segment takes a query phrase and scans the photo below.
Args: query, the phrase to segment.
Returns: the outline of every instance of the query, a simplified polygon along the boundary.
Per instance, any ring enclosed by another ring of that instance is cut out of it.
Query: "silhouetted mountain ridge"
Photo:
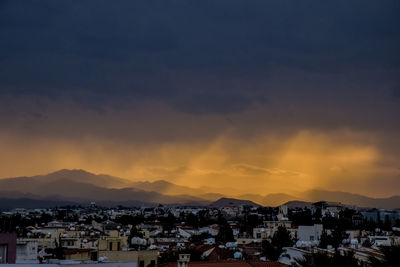
[[[221,205],[230,199],[253,205],[277,206],[290,201],[309,202],[314,202],[323,200],[364,207],[371,207],[391,209],[400,208],[400,196],[394,196],[387,198],[373,198],[357,194],[317,189],[310,190],[293,195],[282,193],[276,193],[264,195],[254,194],[235,195],[219,192],[217,188],[207,187],[195,188],[179,185],[163,180],[158,180],[153,182],[145,181],[133,182],[127,179],[103,174],[95,174],[82,170],[70,170],[64,169],[45,175],[38,175],[30,177],[21,177],[0,179],[0,197],[11,199],[24,198],[24,199],[68,201],[80,203],[94,201],[98,202],[142,204],[146,203],[207,205],[211,203]]]
[[[260,205],[248,200],[237,199],[231,198],[222,198],[218,200],[211,203],[209,206],[213,207],[217,207],[236,206],[241,206],[243,205],[256,207],[260,207],[262,205]]]

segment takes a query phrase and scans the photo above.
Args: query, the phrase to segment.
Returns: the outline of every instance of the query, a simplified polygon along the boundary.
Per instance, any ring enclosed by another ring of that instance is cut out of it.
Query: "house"
[[[60,238],[61,246],[67,248],[80,248],[81,246],[80,239],[77,237],[70,237],[65,234]]]
[[[258,240],[258,241],[264,239],[268,238],[272,238],[275,233],[277,232],[279,227],[283,227],[287,229],[290,233],[293,238],[296,238],[297,234],[297,229],[293,228],[292,227],[292,222],[287,220],[281,220],[279,221],[264,221],[264,226],[262,227],[253,228],[253,239]]]
[[[265,239],[269,237],[270,235],[270,229],[268,229],[268,231],[263,227],[259,228],[253,228],[253,238],[259,240]]]
[[[396,211],[380,210],[379,213],[379,220],[382,222],[386,223],[386,222],[391,224],[389,225],[394,225],[396,221],[400,219],[400,214],[397,212]]]
[[[126,236],[120,236],[118,232],[114,231],[109,233],[109,236],[104,236],[99,239],[98,248],[98,258],[106,261],[127,262],[134,262],[140,267],[155,266],[157,263],[158,252],[154,250],[142,250],[140,251],[130,250],[128,245]]]
[[[360,230],[347,230],[345,231],[348,236],[348,237],[350,240],[353,239],[359,239],[361,235]]]
[[[63,249],[63,256],[64,254],[66,260],[70,260],[89,261],[96,261],[98,260],[97,255],[98,257],[97,250],[93,249],[89,249],[71,248],[65,248],[67,249]]]
[[[264,227],[270,229],[274,229],[272,230],[277,231],[279,227],[285,227],[286,229],[290,229],[292,226],[292,222],[287,220],[282,220],[278,221],[264,221]]]
[[[189,232],[182,229],[183,228],[178,228],[178,233],[181,237],[186,238],[190,238],[192,235],[193,234]]]
[[[379,211],[377,209],[374,209],[370,210],[361,212],[362,216],[364,217],[366,221],[368,221],[376,223],[379,221]]]
[[[110,251],[106,250],[102,251],[99,250],[99,259],[101,258],[106,261],[125,262],[131,262],[136,263],[137,266],[140,267],[155,266],[157,263],[158,251],[154,250],[148,250],[136,251],[130,250]]]
[[[16,248],[16,263],[19,264],[27,264],[38,263],[38,243],[36,239],[20,238],[17,239]]]
[[[202,233],[207,233],[213,236],[219,235],[218,234],[219,230],[219,226],[217,225],[211,225],[207,227],[203,227],[199,229],[199,233],[201,234]]]
[[[369,236],[369,239],[371,243],[374,247],[385,246],[390,246],[392,243],[390,236]]]
[[[123,249],[121,248],[127,248],[129,247],[126,236],[121,236],[120,237],[119,232],[115,231],[111,231],[108,236],[103,236],[99,239],[98,244],[99,251],[103,251],[101,250],[108,251],[119,251]]]
[[[178,267],[187,267],[190,260],[190,254],[179,254],[178,263]]]
[[[312,226],[308,226],[300,225],[298,228],[298,240],[302,242],[319,242],[323,229],[323,225],[321,224],[315,224]]]

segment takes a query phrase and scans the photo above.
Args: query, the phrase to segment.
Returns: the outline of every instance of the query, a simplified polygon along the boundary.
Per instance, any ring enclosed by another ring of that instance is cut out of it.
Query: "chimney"
[[[190,260],[190,254],[179,254],[178,265],[178,267],[188,267],[188,264]]]

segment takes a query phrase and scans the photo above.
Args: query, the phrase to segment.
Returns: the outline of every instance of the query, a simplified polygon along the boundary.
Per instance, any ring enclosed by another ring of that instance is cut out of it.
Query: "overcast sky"
[[[152,180],[163,179],[190,186],[226,186],[227,182],[246,193],[294,192],[314,188],[348,191],[374,196],[388,196],[400,193],[400,2],[396,0],[274,1],[241,0],[193,1],[188,0],[154,1],[66,1],[56,0],[4,1],[0,2],[0,177],[41,174],[63,168],[80,168],[97,173],[106,173],[136,180]]]

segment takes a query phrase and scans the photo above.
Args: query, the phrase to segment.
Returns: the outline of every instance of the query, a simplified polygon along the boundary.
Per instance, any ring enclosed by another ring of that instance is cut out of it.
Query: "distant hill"
[[[235,206],[239,206],[246,205],[255,207],[259,207],[262,205],[260,205],[248,200],[244,200],[231,198],[222,198],[212,203],[208,206],[216,207]]]
[[[196,196],[202,194],[207,194],[208,192],[200,189],[183,186],[177,185],[167,181],[163,180],[156,180],[158,181],[150,182],[146,181],[142,182],[135,182],[131,183],[131,186],[140,190],[156,192],[168,195],[191,195]]]
[[[193,205],[207,205],[209,202],[201,198],[188,195],[179,195],[171,196],[152,191],[145,191],[130,187],[124,188],[113,188],[101,187],[105,185],[110,185],[110,180],[106,183],[103,179],[115,179],[102,175],[99,176],[78,170],[63,170],[48,175],[29,177],[22,177],[3,179],[0,180],[0,198],[14,199],[21,198],[21,199],[50,200],[65,201],[77,203],[88,203],[92,201],[118,204],[123,203],[137,206],[150,203],[173,204],[185,204],[189,203]],[[126,182],[117,178],[115,180],[121,184]]]
[[[307,203],[311,203],[319,201],[338,202],[346,205],[350,205],[362,207],[371,207],[378,208],[393,209],[400,208],[400,196],[396,196],[385,198],[373,198],[361,195],[344,192],[321,190],[314,189],[316,190],[310,190],[300,193],[296,195],[280,194],[269,194],[265,196],[255,195],[243,195],[239,198],[243,198],[251,200],[261,204],[265,206],[278,206],[288,202],[293,205],[298,204],[302,205]]]
[[[213,201],[223,196],[223,195],[217,193],[213,193],[195,188],[177,185],[163,180],[160,180],[152,182],[145,181],[135,182],[125,179],[113,176],[101,174],[97,175],[83,170],[70,170],[65,169],[54,172],[44,175],[40,175],[29,177],[24,177],[6,178],[0,179],[0,190],[14,191],[24,193],[32,193],[42,190],[52,184],[56,185],[59,181],[63,182],[67,181],[77,183],[82,183],[104,188],[115,189],[119,189],[130,188],[137,191],[155,192],[163,195],[174,196],[180,195],[184,196],[192,201]],[[54,188],[48,188],[52,190]]]
[[[291,209],[298,208],[310,208],[312,207],[312,203],[311,202],[297,201],[290,201],[283,204],[287,205],[287,207]]]
[[[24,208],[28,209],[39,208],[50,208],[60,206],[75,205],[79,205],[79,203],[68,201],[62,201],[41,199],[19,198],[0,198],[0,210],[9,210],[17,208]]]
[[[111,205],[118,203],[123,203],[131,205],[150,205],[159,203],[169,205],[177,204],[208,205],[212,201],[214,206],[224,206],[230,202],[240,205],[253,205],[278,206],[288,202],[299,201],[307,202],[328,201],[363,207],[371,207],[391,209],[400,208],[400,195],[387,198],[372,198],[352,193],[321,190],[310,190],[294,195],[282,193],[277,193],[264,195],[252,194],[239,195],[237,190],[225,188],[221,192],[219,188],[206,187],[196,188],[178,185],[162,180],[151,182],[146,181],[136,182],[121,178],[103,174],[98,175],[82,170],[68,170],[64,169],[45,175],[40,175],[29,177],[21,177],[0,179],[0,198],[9,199],[26,199],[67,201],[81,203],[86,203],[92,201],[107,203]]]
[[[319,201],[339,202],[343,204],[356,206],[363,207],[371,207],[378,208],[393,209],[400,208],[400,196],[396,196],[385,198],[373,198],[361,195],[344,192],[322,190],[318,190],[310,190],[300,193],[296,195],[280,194],[269,194],[264,196],[253,194],[241,195],[237,198],[242,199],[247,199],[261,204],[265,206],[278,206],[288,202],[311,203]]]
[[[378,208],[393,209],[400,208],[400,196],[394,196],[387,198],[375,198],[367,197],[362,195],[345,192],[330,191],[324,190],[309,190],[301,194],[301,199],[309,201],[314,202],[322,200],[327,201],[336,202],[340,202],[344,204],[357,206],[362,207],[371,207]]]
[[[109,188],[122,188],[131,186],[132,182],[128,180],[108,175],[101,174],[97,175],[83,170],[70,170],[65,169],[58,171],[54,172],[44,175],[40,175],[29,177],[24,177],[6,178],[0,179],[0,188],[5,189],[9,191],[21,191],[29,192],[32,186],[35,188],[42,185],[60,180],[67,180],[75,182],[81,182],[89,184],[98,185]]]

